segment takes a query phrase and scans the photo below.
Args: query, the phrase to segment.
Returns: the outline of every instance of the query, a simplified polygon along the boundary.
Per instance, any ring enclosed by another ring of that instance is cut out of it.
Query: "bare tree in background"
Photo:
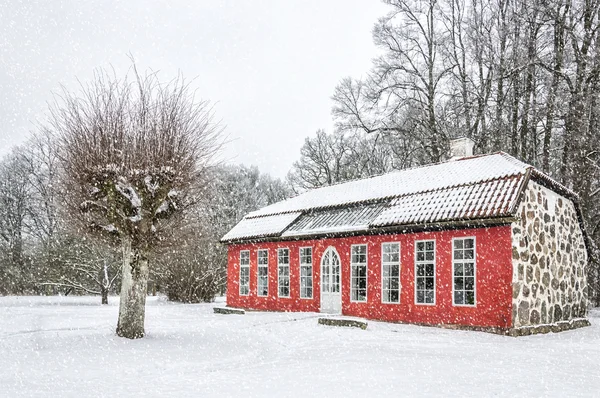
[[[441,88],[454,64],[447,64],[440,53],[447,40],[447,36],[436,21],[441,11],[438,0],[383,0],[392,10],[376,24],[373,30],[373,37],[376,45],[385,50],[382,55],[374,60],[371,79],[370,99],[378,104],[378,110],[381,115],[378,119],[383,121],[388,120],[383,130],[404,133],[408,130],[398,128],[395,114],[410,109],[404,116],[412,121],[413,129],[409,130],[413,139],[419,141],[430,163],[442,160],[445,153],[444,149],[447,139],[438,124],[437,114]]]
[[[57,179],[58,161],[56,154],[56,147],[52,143],[52,137],[46,134],[39,134],[32,137],[19,150],[20,161],[26,175],[29,194],[27,208],[28,216],[25,223],[27,233],[46,250],[50,250],[54,243],[59,223],[57,211],[57,192],[54,185]]]
[[[300,151],[300,159],[294,163],[287,177],[289,183],[294,191],[298,193],[305,190],[384,173],[394,170],[411,166],[410,159],[410,151],[405,150],[411,144],[405,141],[405,136],[374,131],[370,134],[336,132],[328,134],[322,130],[318,130],[315,137],[307,137]]]
[[[244,217],[247,213],[289,197],[291,192],[287,185],[279,179],[260,172],[256,166],[248,167],[244,166],[222,165],[211,169],[209,184],[201,201],[197,203],[190,215],[186,226],[177,231],[177,240],[182,243],[176,250],[168,249],[159,259],[159,266],[153,270],[154,276],[169,299],[182,302],[208,302],[213,300],[217,294],[224,294],[226,286],[227,266],[227,248],[219,242],[220,238]]]
[[[108,296],[110,291],[114,289],[120,275],[118,252],[114,247],[87,239],[83,240],[79,237],[61,231],[60,237],[56,241],[51,250],[45,251],[39,255],[33,257],[32,262],[43,261],[45,266],[39,268],[41,272],[35,279],[35,286],[48,287],[62,290],[67,295],[72,293],[100,295],[102,304],[108,304]]]
[[[28,178],[25,165],[21,156],[21,151],[19,147],[8,155],[0,164],[0,278],[5,286],[0,286],[0,293],[22,294],[26,291],[27,269],[26,265],[27,261],[25,252],[26,226],[28,211],[28,199],[30,195],[29,187],[27,183]]]
[[[296,191],[300,191],[351,179],[357,177],[351,164],[348,163],[353,143],[344,133],[327,134],[322,130],[318,130],[314,138],[307,137],[304,144],[301,149],[301,156],[299,161],[295,162],[291,172],[288,175],[288,179]]]
[[[202,194],[203,182],[208,169],[221,147],[220,128],[213,122],[211,109],[208,101],[198,101],[183,79],[179,78],[168,84],[162,84],[155,74],[140,75],[133,67],[135,79],[119,79],[106,72],[99,72],[90,84],[82,85],[80,92],[74,93],[65,90],[51,107],[49,129],[56,137],[59,148],[61,191],[69,216],[69,222],[97,239],[120,244],[123,254],[120,307],[116,334],[128,338],[139,338],[144,336],[145,305],[150,264],[157,247],[169,237],[169,232],[183,223],[188,209]]]
[[[367,77],[360,80],[343,78],[334,91],[332,112],[337,131],[370,135],[384,132],[395,135],[406,146],[396,151],[411,165],[426,164],[445,159],[449,139],[464,136],[474,139],[476,154],[502,150],[539,168],[579,194],[587,227],[592,237],[600,247],[600,207],[598,186],[600,182],[599,156],[596,150],[600,145],[600,4],[598,0],[384,0],[391,11],[377,22],[373,31],[374,42],[381,52],[374,62]],[[588,269],[596,268],[595,275],[588,280],[596,305],[600,305],[600,266],[593,262]],[[600,263],[600,252],[593,250],[592,260]]]

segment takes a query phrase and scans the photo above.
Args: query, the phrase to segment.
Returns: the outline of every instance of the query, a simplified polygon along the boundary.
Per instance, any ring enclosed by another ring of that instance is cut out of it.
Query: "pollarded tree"
[[[202,194],[206,174],[221,146],[220,129],[213,121],[211,109],[207,101],[197,101],[189,87],[181,77],[168,84],[161,83],[155,74],[140,75],[134,67],[134,78],[119,79],[105,72],[97,73],[94,80],[76,93],[64,91],[51,107],[49,128],[56,137],[61,167],[61,193],[70,223],[97,239],[120,244],[123,252],[121,295],[117,334],[129,338],[139,338],[144,336],[145,305],[150,261],[160,245],[168,242],[172,230],[179,227],[185,220],[186,212]]]

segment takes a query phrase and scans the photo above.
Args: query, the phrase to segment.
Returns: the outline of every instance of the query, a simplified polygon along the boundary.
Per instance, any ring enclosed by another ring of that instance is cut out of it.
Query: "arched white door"
[[[340,284],[341,276],[341,269],[340,258],[335,248],[330,246],[324,253],[321,260],[321,312],[341,314],[341,288]]]

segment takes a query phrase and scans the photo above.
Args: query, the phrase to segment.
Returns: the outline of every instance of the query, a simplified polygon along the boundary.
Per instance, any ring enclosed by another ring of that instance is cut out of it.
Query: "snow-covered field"
[[[371,397],[380,394],[400,396],[600,396],[600,312],[591,312],[592,327],[555,334],[512,338],[477,332],[455,331],[416,326],[370,322],[367,330],[319,326],[316,313],[269,313],[255,312],[244,315],[215,315],[209,304],[185,305],[168,303],[161,298],[150,298],[147,305],[146,324],[147,338],[131,341],[115,337],[114,332],[118,309],[118,299],[111,297],[111,306],[99,306],[99,297],[2,297],[0,301],[0,397],[117,397],[121,396],[170,397],[241,397],[284,396]]]

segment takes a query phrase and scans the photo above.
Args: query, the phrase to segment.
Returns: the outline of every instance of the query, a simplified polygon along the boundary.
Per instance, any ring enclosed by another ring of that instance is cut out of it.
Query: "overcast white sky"
[[[39,120],[43,120],[48,102],[61,83],[72,90],[77,88],[76,78],[87,81],[95,68],[113,65],[122,74],[129,66],[128,53],[133,54],[140,69],[160,70],[161,80],[169,80],[180,71],[187,78],[192,78],[200,96],[216,103],[216,116],[223,121],[231,141],[223,155],[231,163],[255,164],[263,171],[283,178],[297,157],[304,138],[320,128],[330,131],[332,126],[330,97],[336,84],[345,76],[359,77],[367,72],[376,53],[371,34],[372,25],[388,11],[378,0],[321,0],[219,1],[215,0],[165,1],[134,0],[122,1],[54,1],[1,0],[0,5],[0,155],[5,154],[11,147],[24,141]]]

